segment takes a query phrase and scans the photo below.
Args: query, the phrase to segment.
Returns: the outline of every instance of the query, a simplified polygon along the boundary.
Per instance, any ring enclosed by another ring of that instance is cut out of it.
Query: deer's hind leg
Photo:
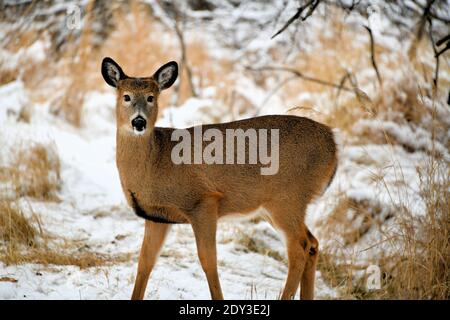
[[[286,245],[288,260],[288,273],[284,289],[282,294],[281,299],[285,300],[294,298],[303,276],[308,260],[308,256],[306,251],[308,248],[307,229],[303,222],[304,216],[304,209],[299,211],[300,206],[293,205],[289,206],[286,202],[281,205],[269,205],[265,207],[271,212],[270,217],[273,225],[285,235]]]
[[[307,237],[307,242],[308,242],[306,250],[307,259],[301,282],[301,291],[300,298],[309,300],[314,298],[314,292],[315,276],[316,270],[319,251],[319,244],[318,240],[314,237],[308,229],[306,229]]]
[[[156,262],[158,254],[170,227],[169,224],[156,223],[149,221],[145,221],[145,232],[140,254],[136,279],[132,296],[132,300],[141,300],[143,299],[149,276]]]

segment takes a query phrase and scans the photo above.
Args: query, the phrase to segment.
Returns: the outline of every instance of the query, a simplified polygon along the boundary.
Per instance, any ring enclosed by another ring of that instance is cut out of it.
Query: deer
[[[337,147],[331,127],[307,118],[291,115],[267,115],[229,122],[203,125],[205,129],[214,129],[223,132],[229,129],[278,129],[279,168],[276,174],[262,175],[260,171],[261,164],[185,164],[174,163],[171,153],[177,142],[171,138],[176,128],[155,126],[158,115],[158,100],[162,91],[171,87],[178,77],[178,65],[174,60],[164,64],[151,77],[131,77],[126,75],[118,63],[106,56],[102,61],[101,72],[106,83],[116,89],[116,163],[123,192],[127,202],[137,216],[145,220],[145,229],[137,267],[137,273],[131,299],[143,300],[149,278],[165,239],[172,224],[190,224],[195,238],[198,258],[208,283],[211,298],[215,300],[223,299],[217,264],[216,236],[218,220],[226,216],[249,216],[256,211],[263,211],[266,219],[283,236],[287,251],[288,265],[287,277],[280,299],[294,299],[300,286],[300,299],[313,299],[316,267],[319,253],[319,243],[305,224],[305,215],[308,204],[322,195],[333,180],[337,167]],[[195,127],[185,128],[190,133],[194,133]]]

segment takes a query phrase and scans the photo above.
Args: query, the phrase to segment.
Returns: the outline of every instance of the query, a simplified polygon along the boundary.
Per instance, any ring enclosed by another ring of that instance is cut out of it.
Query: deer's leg
[[[140,254],[136,279],[132,296],[132,300],[141,300],[143,299],[149,276],[156,262],[158,254],[168,232],[170,224],[155,223],[150,221],[145,221],[145,232]]]
[[[288,274],[284,289],[281,298],[282,300],[286,300],[293,299],[298,288],[303,274],[306,262],[305,246],[306,240],[299,232],[294,232],[290,233],[285,231],[286,238],[287,242],[288,268]]]
[[[280,299],[286,300],[293,299],[296,293],[301,281],[307,260],[307,256],[305,251],[308,245],[306,227],[303,222],[305,209],[301,204],[284,201],[283,202],[269,203],[265,206],[270,212],[271,222],[275,228],[283,232],[285,236],[288,261],[288,273],[284,289]]]
[[[195,209],[191,222],[195,237],[197,246],[198,256],[202,267],[207,279],[212,300],[223,300],[223,296],[219,279],[217,267],[216,240],[217,218],[217,202],[213,199],[206,199]]]
[[[311,233],[307,228],[306,234],[307,233],[308,244],[306,253],[307,259],[301,282],[301,288],[300,299],[314,299],[314,291],[315,275],[318,257],[319,251],[319,245],[318,241]]]

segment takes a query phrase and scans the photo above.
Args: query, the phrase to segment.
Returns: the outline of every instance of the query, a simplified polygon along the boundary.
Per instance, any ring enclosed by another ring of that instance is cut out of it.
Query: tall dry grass
[[[30,205],[28,210],[24,210],[26,196],[41,201],[59,201],[58,192],[61,186],[60,169],[60,160],[54,147],[39,144],[14,149],[10,165],[0,167],[0,261],[6,264],[37,263],[46,265],[50,264],[61,265],[74,265],[83,268],[103,265],[126,261],[130,259],[131,254],[121,254],[115,255],[99,253],[88,249],[84,242],[54,235],[46,231],[39,214],[33,211]]]
[[[26,216],[18,201],[0,200],[0,261],[8,265],[14,264],[33,263],[48,265],[72,265],[82,268],[95,267],[128,261],[131,257],[131,254],[107,254],[96,252],[85,248],[87,247],[84,242],[53,235],[46,231],[38,214],[33,211]]]
[[[339,290],[341,298],[362,299],[450,299],[450,208],[449,201],[450,183],[448,178],[450,174],[448,164],[435,158],[430,158],[430,162],[426,166],[418,171],[421,183],[421,196],[426,205],[426,210],[422,216],[414,215],[407,206],[396,207],[394,222],[394,227],[380,233],[380,240],[372,247],[383,246],[384,253],[368,257],[361,258],[361,252],[347,247],[348,243],[341,243],[322,248],[319,260],[318,267],[326,283]],[[335,235],[347,239],[349,231],[353,235],[362,231],[352,227],[352,221],[345,218],[341,213],[342,207],[338,206],[332,214],[341,217],[341,221],[329,221],[333,226],[328,229],[331,236]],[[367,286],[367,267],[374,264],[381,269],[381,288],[377,290],[370,290]],[[374,210],[370,205],[365,210]]]
[[[390,121],[394,118],[399,125],[409,125],[422,128],[431,132],[430,149],[415,148],[415,144],[406,145],[380,127],[377,135],[372,131],[362,135],[353,143],[360,144],[373,143],[386,144],[393,150],[394,146],[402,146],[407,152],[419,152],[427,158],[415,169],[420,187],[419,195],[424,205],[423,213],[418,214],[415,206],[408,194],[411,182],[405,180],[402,170],[402,163],[393,157],[392,166],[396,172],[397,181],[393,183],[385,180],[384,176],[374,176],[374,180],[391,198],[391,204],[381,204],[376,201],[357,201],[344,194],[338,198],[329,219],[320,226],[331,238],[342,239],[323,248],[319,263],[319,269],[328,285],[339,288],[342,298],[373,299],[450,299],[450,178],[450,167],[447,160],[435,147],[436,143],[445,144],[445,137],[440,133],[449,129],[446,121],[437,110],[439,101],[444,97],[435,91],[429,92],[429,97],[424,97],[424,92],[417,84],[414,91],[410,85],[403,88],[401,82],[397,88],[403,99],[396,99],[396,94],[392,93],[389,105],[382,103],[388,99],[378,99],[378,112],[372,116],[371,120],[381,123],[385,120]],[[369,256],[354,246],[368,232],[377,232],[380,240],[367,249],[380,248],[375,255]],[[377,265],[382,271],[381,288],[378,290],[369,290],[366,285],[367,277],[366,270],[369,265]],[[390,218],[389,227],[383,229],[384,222]],[[399,199],[394,201],[392,193]],[[424,103],[428,98],[432,103]],[[379,213],[384,209],[383,216]]]
[[[26,196],[46,201],[53,201],[58,200],[57,194],[61,186],[60,169],[61,166],[59,157],[54,147],[40,144],[36,144],[22,147],[16,150],[11,156],[12,161],[10,165],[6,166],[0,167],[0,181],[18,198]]]

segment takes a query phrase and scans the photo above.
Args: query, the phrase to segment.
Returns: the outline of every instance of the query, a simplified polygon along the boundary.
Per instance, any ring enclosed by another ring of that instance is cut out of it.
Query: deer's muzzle
[[[146,127],[146,123],[147,123],[145,119],[141,116],[138,116],[132,120],[131,123],[134,129],[138,131],[138,132],[142,132]]]

